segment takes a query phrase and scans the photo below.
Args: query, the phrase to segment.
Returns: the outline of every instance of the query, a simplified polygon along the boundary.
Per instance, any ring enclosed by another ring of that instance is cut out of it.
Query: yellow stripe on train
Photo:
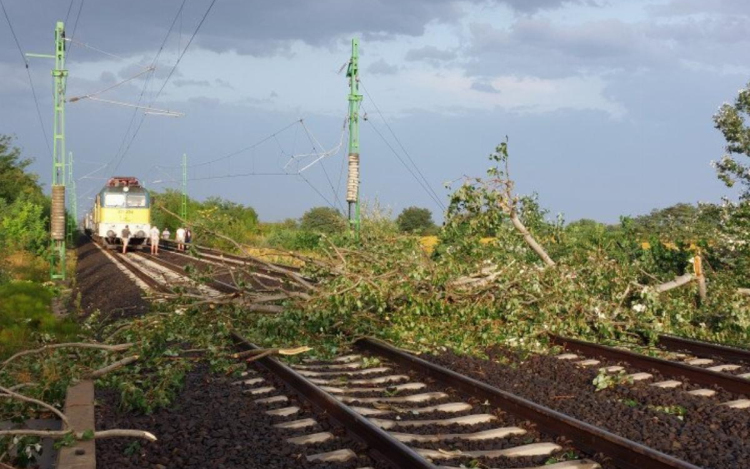
[[[100,223],[121,223],[144,224],[150,224],[150,208],[110,208],[102,207],[100,210]]]

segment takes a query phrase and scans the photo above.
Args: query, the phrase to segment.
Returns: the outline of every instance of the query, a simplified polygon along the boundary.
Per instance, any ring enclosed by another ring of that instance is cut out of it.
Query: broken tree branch
[[[0,437],[13,435],[24,436],[30,436],[43,437],[55,439],[61,439],[72,433],[76,440],[81,440],[100,439],[122,437],[129,437],[145,439],[152,442],[157,441],[156,436],[149,432],[138,430],[118,429],[94,431],[92,435],[88,435],[83,432],[74,432],[63,430],[41,430],[16,429],[12,430],[6,430],[0,431]]]
[[[4,369],[7,365],[16,359],[25,356],[33,354],[41,353],[48,350],[62,348],[79,348],[96,349],[115,352],[123,351],[128,349],[134,345],[131,343],[127,343],[114,345],[110,345],[95,343],[62,343],[60,344],[49,344],[37,349],[27,350],[19,352],[4,361],[0,367],[0,370]]]
[[[126,357],[111,364],[102,368],[96,370],[87,376],[87,379],[95,379],[101,377],[110,372],[123,367],[134,362],[138,360],[139,356],[135,354],[135,356]]]
[[[695,279],[694,275],[690,273],[685,274],[677,277],[673,280],[663,283],[654,287],[655,291],[659,293],[665,292],[684,285],[690,282]]]
[[[0,391],[4,394],[0,394],[0,398],[9,398],[29,403],[38,405],[50,411],[59,417],[63,424],[63,428],[69,427],[69,422],[66,416],[60,411],[51,405],[39,400],[22,395],[15,392],[8,388],[0,386]]]
[[[246,257],[251,261],[260,264],[267,269],[284,275],[292,279],[299,285],[308,290],[312,290],[314,289],[313,285],[308,282],[299,274],[293,271],[284,268],[251,255],[247,251],[243,246],[232,238],[210,229],[203,226],[200,227],[211,234],[231,243]],[[172,216],[173,216],[184,223],[188,223],[183,218],[167,209],[161,204],[157,204],[157,206]]]

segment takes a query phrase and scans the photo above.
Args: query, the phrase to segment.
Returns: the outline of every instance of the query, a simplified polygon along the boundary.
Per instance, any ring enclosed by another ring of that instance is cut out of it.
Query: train
[[[144,244],[151,229],[151,198],[149,193],[135,177],[116,176],[109,179],[103,188],[96,196],[93,209],[84,217],[84,226],[85,232],[107,247],[112,248],[122,244],[122,232],[127,224],[131,233],[129,244],[134,245]]]

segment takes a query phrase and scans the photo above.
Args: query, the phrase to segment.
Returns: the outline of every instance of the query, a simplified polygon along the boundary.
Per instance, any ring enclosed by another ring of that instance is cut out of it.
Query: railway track
[[[744,361],[737,364],[716,364],[713,358],[707,358],[684,353],[686,350],[714,356],[724,357],[728,360],[745,357],[740,349],[731,349],[731,353],[723,346],[664,336],[659,340],[663,347],[680,350],[670,354],[668,359],[649,356],[618,348],[555,335],[550,335],[551,343],[563,347],[567,353],[558,355],[558,359],[571,361],[579,366],[599,366],[610,373],[626,373],[631,381],[653,381],[653,371],[671,379],[649,383],[654,387],[681,392],[688,382],[702,386],[697,389],[683,391],[693,396],[711,398],[717,395],[717,387],[735,395],[738,398],[718,403],[718,405],[736,409],[750,409],[750,367]],[[605,367],[601,360],[606,360],[613,363]]]
[[[197,245],[192,245],[193,255],[187,251],[178,251],[176,242],[169,240],[160,240],[160,247],[176,255],[189,258],[192,260],[201,262],[207,265],[231,268],[232,266],[249,267],[257,288],[277,288],[284,284],[285,280],[291,275],[302,277],[298,267],[268,263],[250,257],[231,254],[215,249]]]
[[[254,363],[277,376],[312,403],[321,413],[332,417],[358,440],[365,442],[374,459],[387,461],[394,467],[436,468],[487,467],[550,469],[590,469],[616,467],[650,469],[665,468],[696,469],[693,465],[450,370],[426,361],[377,340],[361,339],[355,344],[356,352],[330,360],[288,365],[274,358],[265,357]],[[278,417],[280,424],[299,431],[288,439],[289,444],[310,444],[312,449],[306,452],[309,461],[323,458],[345,462],[359,456],[349,448],[341,448],[325,453],[315,453],[315,442],[331,441],[334,435],[307,429],[316,426],[314,417],[300,418],[297,407],[287,407],[288,397],[252,374],[242,384],[257,402],[275,406],[268,410]],[[233,335],[239,349],[248,350],[256,347],[238,335]]]

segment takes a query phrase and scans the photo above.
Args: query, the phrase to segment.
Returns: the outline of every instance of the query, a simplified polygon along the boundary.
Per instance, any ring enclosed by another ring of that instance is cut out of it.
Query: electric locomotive
[[[117,244],[121,244],[122,231],[127,224],[131,233],[130,245],[142,244],[146,239],[150,230],[151,201],[149,193],[135,177],[118,177],[111,177],[105,186],[96,197],[93,211],[87,218],[92,234],[106,246],[114,248]]]

